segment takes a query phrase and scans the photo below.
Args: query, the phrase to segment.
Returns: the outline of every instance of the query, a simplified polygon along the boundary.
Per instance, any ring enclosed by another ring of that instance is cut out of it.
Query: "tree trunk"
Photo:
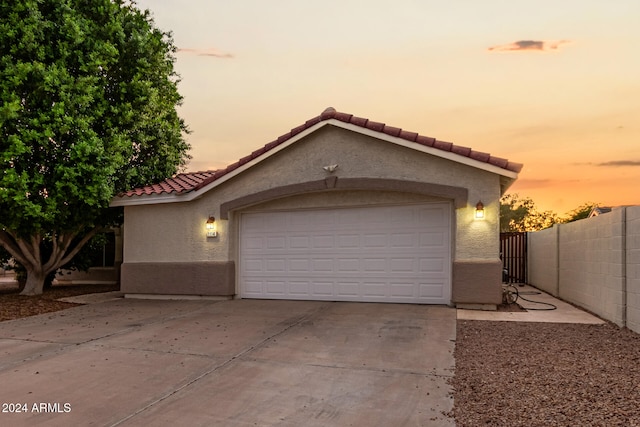
[[[18,263],[26,269],[27,276],[25,286],[19,295],[39,295],[43,293],[44,284],[48,274],[53,273],[60,267],[68,263],[78,252],[101,228],[95,226],[76,244],[72,248],[70,246],[77,233],[75,232],[55,234],[51,237],[51,254],[43,256],[41,249],[43,239],[41,233],[36,233],[28,238],[19,238],[16,234],[0,228],[0,243]]]
[[[33,268],[27,268],[27,275],[26,282],[25,286],[20,295],[26,295],[31,296],[36,295],[40,295],[43,293],[43,289],[46,276],[43,271],[39,271]]]

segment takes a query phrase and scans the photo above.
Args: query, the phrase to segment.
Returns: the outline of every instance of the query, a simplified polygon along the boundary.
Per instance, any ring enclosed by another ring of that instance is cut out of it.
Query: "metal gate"
[[[503,282],[508,283],[527,283],[527,232],[502,232],[500,235],[500,252],[503,265]]]

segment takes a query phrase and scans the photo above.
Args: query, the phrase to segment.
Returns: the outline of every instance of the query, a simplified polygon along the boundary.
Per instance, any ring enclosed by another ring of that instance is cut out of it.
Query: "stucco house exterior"
[[[114,198],[111,206],[124,206],[124,253],[121,271],[121,289],[127,296],[189,296],[440,304],[490,308],[501,302],[501,262],[499,258],[499,198],[518,177],[522,164],[327,108],[324,112],[222,170],[180,174],[161,183],[131,190]]]

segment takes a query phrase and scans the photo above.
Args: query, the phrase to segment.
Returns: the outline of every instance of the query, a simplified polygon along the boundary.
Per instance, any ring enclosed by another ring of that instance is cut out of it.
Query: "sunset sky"
[[[193,145],[190,171],[220,168],[232,163],[330,107],[342,111],[523,163],[525,167],[509,192],[532,198],[540,209],[564,213],[588,201],[605,205],[640,204],[640,0],[562,0],[529,2],[496,0],[456,0],[448,2],[425,0],[325,0],[318,2],[299,0],[244,0],[234,1],[182,0],[139,0],[138,7],[151,10],[158,28],[172,32],[178,49],[176,68],[182,79],[179,88],[186,100],[179,111],[192,131],[187,140]]]

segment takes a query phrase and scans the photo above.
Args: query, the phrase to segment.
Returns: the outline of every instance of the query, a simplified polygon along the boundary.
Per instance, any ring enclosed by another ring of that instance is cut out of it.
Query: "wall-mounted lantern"
[[[480,219],[484,219],[485,217],[484,205],[483,204],[480,200],[476,205],[474,218],[479,220]]]
[[[209,216],[209,217],[206,222],[206,236],[209,237],[217,237],[218,233],[217,234],[217,229],[215,221],[215,219],[213,216]]]

